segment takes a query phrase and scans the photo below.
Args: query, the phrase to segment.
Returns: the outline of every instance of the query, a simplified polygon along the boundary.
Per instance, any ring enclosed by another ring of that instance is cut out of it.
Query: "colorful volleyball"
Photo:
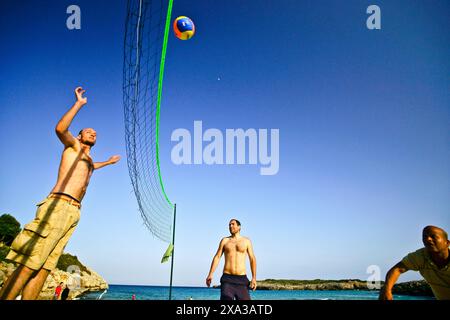
[[[185,16],[181,16],[176,18],[173,24],[174,34],[175,32],[176,38],[177,37],[182,40],[187,40],[191,38],[195,33],[195,26],[192,20],[189,18]]]

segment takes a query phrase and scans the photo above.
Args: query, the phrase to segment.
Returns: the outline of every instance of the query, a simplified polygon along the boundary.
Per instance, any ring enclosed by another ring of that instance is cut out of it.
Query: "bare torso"
[[[249,239],[244,237],[235,238],[231,237],[228,237],[223,239],[226,241],[223,248],[225,259],[225,263],[223,273],[234,275],[246,275],[246,270],[245,259],[249,243]]]
[[[79,144],[75,147],[69,147],[65,149],[62,155],[59,169],[57,182],[51,192],[54,193],[63,193],[67,194],[81,202],[86,192],[87,187],[94,168],[94,164],[92,158],[86,153],[83,150]]]

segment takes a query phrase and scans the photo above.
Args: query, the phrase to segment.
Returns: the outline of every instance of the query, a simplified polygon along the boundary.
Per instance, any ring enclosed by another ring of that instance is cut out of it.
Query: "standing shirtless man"
[[[80,215],[81,202],[85,194],[91,176],[94,170],[120,161],[120,156],[114,156],[104,162],[93,162],[89,152],[96,142],[96,133],[94,129],[88,128],[81,130],[76,138],[67,130],[75,116],[87,102],[87,98],[82,96],[85,91],[80,87],[75,88],[76,102],[57,124],[55,130],[58,137],[64,145],[64,149],[61,160],[56,184],[46,199],[37,204],[36,218],[25,226],[21,233],[16,237],[11,246],[7,259],[19,264],[17,268],[4,284],[0,292],[0,300],[13,300],[22,292],[22,299],[28,300],[37,298],[49,273],[55,268],[62,252],[79,221]]]
[[[256,275],[256,260],[250,239],[240,235],[241,223],[235,219],[229,221],[229,229],[231,236],[223,238],[220,243],[218,250],[213,259],[209,273],[206,279],[206,283],[209,288],[211,283],[213,274],[219,263],[222,254],[225,253],[225,263],[222,277],[221,278],[221,300],[250,300],[249,287],[254,290],[257,288]],[[246,275],[246,271],[245,258],[248,253],[253,280],[249,281]]]

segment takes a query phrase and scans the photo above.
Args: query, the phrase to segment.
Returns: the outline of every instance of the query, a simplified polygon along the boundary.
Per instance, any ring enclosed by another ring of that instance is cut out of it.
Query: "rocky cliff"
[[[102,277],[92,270],[86,267],[86,270],[71,273],[57,269],[51,272],[46,281],[38,298],[40,300],[52,300],[55,289],[61,281],[70,288],[68,299],[74,299],[84,293],[91,291],[100,291],[108,288],[108,285]],[[3,261],[4,262],[0,262],[0,288],[8,276],[15,270],[16,266],[12,263],[8,263]]]
[[[91,291],[100,291],[108,288],[108,285],[102,277],[81,263],[76,256],[65,253],[59,258],[57,268],[48,276],[38,299],[52,299],[56,287],[62,282],[67,285],[70,290],[68,298],[73,299],[86,292]],[[8,276],[13,273],[16,268],[15,264],[6,262],[5,258],[10,250],[9,246],[20,231],[20,223],[12,216],[8,214],[0,215],[0,224],[1,228],[0,233],[0,288]]]

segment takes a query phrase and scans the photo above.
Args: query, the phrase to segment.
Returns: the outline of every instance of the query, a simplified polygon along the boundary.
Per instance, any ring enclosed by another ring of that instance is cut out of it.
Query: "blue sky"
[[[450,7],[449,1],[196,1],[174,0],[173,17],[188,15],[196,25],[196,34],[190,41],[180,41],[171,33],[168,47],[161,116],[161,168],[166,190],[171,200],[178,203],[174,285],[203,285],[213,256],[222,237],[228,234],[227,224],[231,217],[242,221],[242,234],[251,238],[258,262],[258,278],[311,279],[367,278],[366,270],[369,265],[379,265],[382,275],[406,254],[421,247],[421,229],[431,223],[450,231],[449,95],[450,51],[448,12]],[[55,183],[62,146],[54,133],[54,126],[74,101],[73,89],[80,84],[87,89],[88,103],[74,120],[72,131],[94,126],[98,134],[97,144],[92,151],[95,160],[102,161],[115,153],[124,156],[120,163],[94,173],[83,204],[81,221],[66,249],[114,284],[168,284],[170,264],[159,264],[166,245],[151,235],[143,226],[132,189],[126,163],[122,98],[122,71],[125,1],[2,1],[0,31],[2,37],[0,103],[0,149],[0,213],[12,213],[23,225],[33,218],[36,203],[47,195]],[[174,165],[170,159],[172,131],[178,128],[193,130],[194,120],[202,120],[205,129],[262,128],[280,130],[280,170],[276,176],[261,176],[257,165]],[[366,27],[366,8],[373,3],[381,7],[382,29],[370,31]],[[72,4],[79,5],[82,13],[81,30],[68,30],[66,8]],[[408,272],[400,280],[419,279],[418,273]],[[212,282],[218,284],[223,260]]]

